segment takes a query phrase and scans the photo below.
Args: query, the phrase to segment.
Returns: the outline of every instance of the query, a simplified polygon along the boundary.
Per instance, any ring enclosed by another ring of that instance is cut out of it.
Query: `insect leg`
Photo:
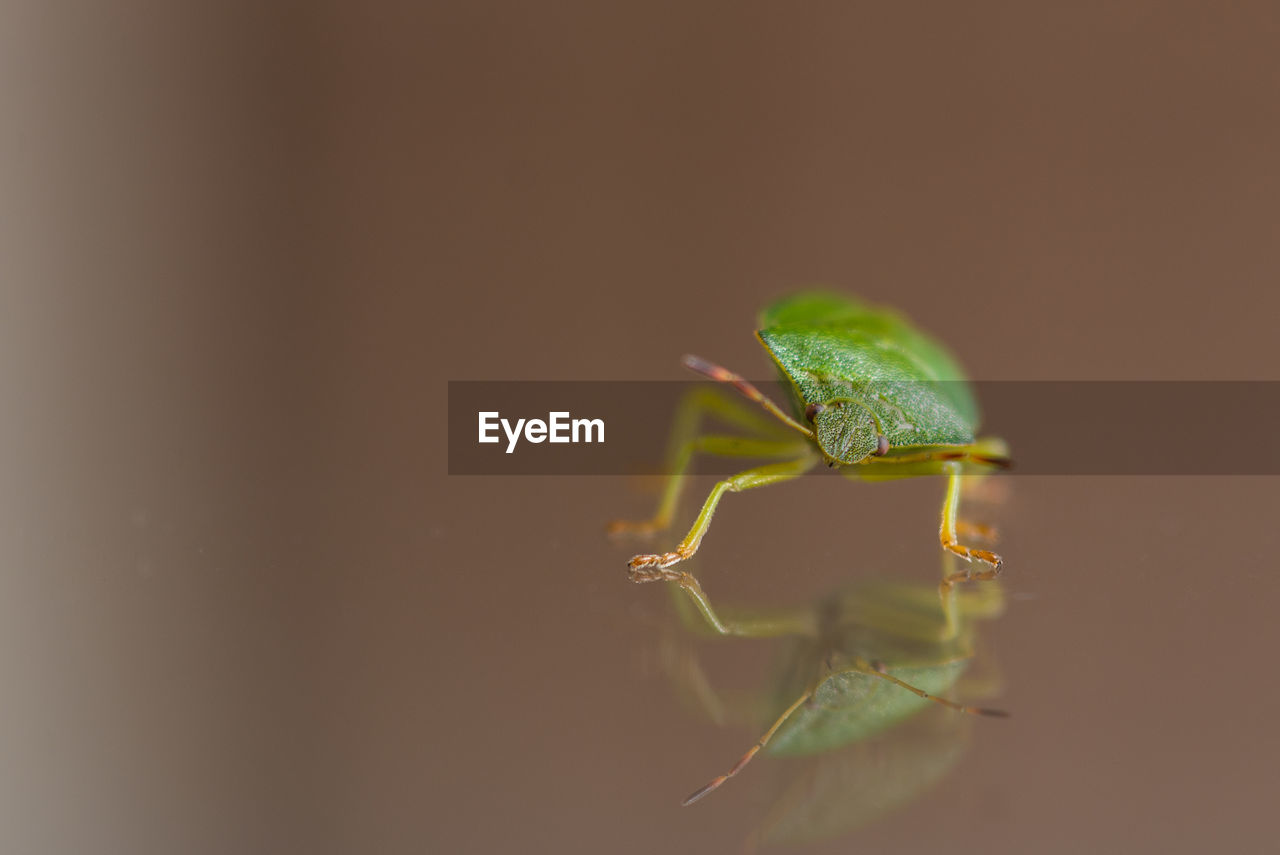
[[[730,435],[713,434],[694,437],[683,445],[677,459],[677,468],[668,476],[661,500],[653,519],[637,521],[616,520],[610,523],[607,529],[610,534],[631,533],[648,534],[667,528],[675,512],[685,480],[685,474],[694,453],[698,452],[713,455],[727,457],[776,458],[794,458],[805,453],[808,449],[790,440],[783,442]]]
[[[785,434],[776,423],[759,415],[736,400],[728,398],[714,389],[702,387],[691,391],[681,403],[671,434],[665,470],[668,475],[658,507],[652,519],[639,521],[615,520],[608,525],[609,534],[628,533],[649,534],[669,527],[678,503],[686,472],[696,452],[726,456],[795,457],[799,449],[795,441],[782,441]],[[698,432],[705,414],[761,436],[775,436],[780,438],[772,443],[746,437],[723,437],[699,436]]]
[[[729,771],[717,777],[693,793],[682,802],[682,806],[688,806],[704,797],[742,770],[758,752],[764,748],[789,717],[805,703],[812,695],[812,688],[803,694],[786,709],[764,734],[734,765]]]
[[[943,507],[940,529],[940,538],[943,548],[969,561],[975,558],[991,565],[993,569],[988,576],[968,572],[957,574],[965,578],[993,578],[999,572],[1003,559],[991,551],[974,549],[959,544],[957,537],[957,514],[963,476],[959,461],[945,461],[942,468],[948,477],[948,485]]]
[[[970,562],[975,558],[991,565],[990,569],[975,571],[970,567],[960,572],[944,572],[944,577],[939,586],[939,593],[946,615],[949,634],[957,631],[955,595],[954,586],[960,582],[993,580],[1001,573],[1002,557],[992,552],[960,545],[957,540],[957,514],[963,476],[958,462],[950,461],[943,464],[948,476],[948,485],[943,507],[940,529],[940,539],[943,547],[948,553],[956,555]]]
[[[677,581],[680,574],[666,570],[696,553],[721,498],[727,492],[736,492],[772,484],[798,477],[816,464],[818,456],[806,452],[802,457],[792,460],[764,465],[738,473],[717,483],[709,495],[691,529],[674,551],[660,554],[644,554],[635,556],[629,561],[630,577],[634,582],[646,582],[662,580]]]
[[[1008,717],[1008,712],[996,709],[967,706],[933,695],[906,682],[888,673],[882,666],[878,667],[874,664],[865,660],[859,659],[853,662],[853,669],[861,673],[883,679],[909,691],[922,698],[967,714],[997,717]]]

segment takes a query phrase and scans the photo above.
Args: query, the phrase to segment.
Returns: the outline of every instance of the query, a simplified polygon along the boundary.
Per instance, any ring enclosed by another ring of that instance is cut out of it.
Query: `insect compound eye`
[[[884,456],[890,449],[890,445],[888,439],[882,434],[877,434],[877,447],[874,453],[877,456]]]
[[[826,408],[823,404],[811,403],[806,406],[805,412],[805,416],[808,421],[813,423],[817,415],[824,411]]]

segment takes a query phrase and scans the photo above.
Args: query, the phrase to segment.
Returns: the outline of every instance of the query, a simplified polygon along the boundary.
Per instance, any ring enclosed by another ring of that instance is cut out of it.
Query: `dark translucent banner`
[[[950,388],[938,383],[924,395],[903,385],[852,390],[847,404],[877,415],[877,424],[893,422],[925,431],[949,414],[917,404],[931,397],[945,402],[952,412],[971,394],[982,411],[977,434],[1005,439],[1013,462],[1010,474],[1049,475],[1279,475],[1280,467],[1280,381],[1198,381],[1194,382],[994,381]],[[678,412],[702,425],[698,432],[752,438],[762,435],[729,415],[737,410],[768,426],[772,438],[803,437],[727,385],[696,381],[613,382],[451,381],[448,385],[448,472],[453,475],[607,475],[664,473]],[[690,472],[727,475],[751,465],[750,458],[696,454]],[[786,389],[776,382],[759,382],[757,388],[803,424],[806,416],[794,413]],[[705,406],[713,394],[730,404]]]

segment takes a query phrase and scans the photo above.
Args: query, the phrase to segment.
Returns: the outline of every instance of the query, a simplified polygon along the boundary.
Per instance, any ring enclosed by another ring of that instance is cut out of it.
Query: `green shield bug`
[[[671,449],[670,478],[655,516],[646,522],[613,522],[611,531],[648,533],[670,525],[685,471],[694,452],[776,460],[745,470],[715,484],[687,536],[671,552],[635,555],[629,562],[630,577],[635,583],[676,579],[671,567],[697,552],[722,495],[794,479],[822,461],[852,478],[879,480],[925,475],[944,475],[948,478],[939,531],[942,548],[967,560],[984,562],[990,569],[957,573],[954,579],[988,580],[998,575],[1003,560],[996,553],[960,544],[958,534],[983,532],[956,520],[964,474],[1008,467],[1007,447],[1001,439],[977,436],[978,409],[963,372],[944,347],[891,310],[871,307],[838,294],[808,293],[785,298],[762,311],[757,336],[774,361],[790,394],[793,414],[789,414],[736,373],[697,357],[686,356],[683,363],[694,372],[730,385],[775,417],[773,422],[737,402],[715,394],[698,393],[687,400],[676,421]],[[753,437],[699,433],[699,423],[706,412],[757,434]]]
[[[738,773],[761,751],[782,755],[818,755],[872,736],[893,727],[934,704],[972,715],[1005,716],[1000,710],[962,705],[939,695],[951,691],[972,661],[976,621],[997,618],[1003,611],[1003,593],[998,583],[960,592],[943,605],[931,587],[867,579],[845,592],[822,599],[815,608],[720,614],[712,606],[695,577],[681,569],[670,578],[678,585],[677,604],[686,624],[722,635],[745,637],[790,637],[792,644],[771,710],[782,710],[758,741],[727,771],[690,795],[683,804],[695,803]],[[689,682],[702,686],[709,685],[699,670]]]

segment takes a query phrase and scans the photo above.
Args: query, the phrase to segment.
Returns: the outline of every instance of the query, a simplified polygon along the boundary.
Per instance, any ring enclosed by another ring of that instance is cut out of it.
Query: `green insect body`
[[[632,581],[647,582],[676,578],[669,568],[696,553],[722,495],[794,479],[821,461],[847,475],[868,481],[927,475],[946,475],[949,480],[939,533],[943,548],[965,559],[988,563],[990,570],[964,572],[963,579],[993,579],[1003,560],[995,553],[959,544],[957,515],[963,474],[1008,466],[1007,448],[1001,439],[976,437],[979,410],[961,368],[945,348],[898,314],[834,294],[802,294],[779,301],[762,312],[757,336],[773,359],[790,394],[794,418],[739,375],[694,356],[684,358],[687,368],[731,386],[764,408],[790,431],[775,424],[762,426],[758,415],[724,399],[692,398],[678,418],[670,466],[672,475],[655,516],[646,522],[614,522],[612,530],[650,533],[671,523],[685,471],[694,452],[771,458],[778,461],[747,469],[717,484],[686,537],[672,552],[633,556],[628,565]],[[744,443],[743,437],[696,433],[703,412],[754,431],[760,437]]]
[[[890,311],[866,309],[852,302],[820,297],[800,297],[781,302],[762,314],[758,337],[770,353],[790,390],[797,417],[813,423],[816,444],[831,465],[863,464],[874,457],[944,446],[972,445],[978,410],[956,362],[939,346]]]
[[[683,570],[678,577],[677,601],[686,623],[723,635],[746,637],[789,637],[793,642],[772,707],[776,719],[761,738],[731,770],[692,794],[685,804],[698,800],[736,774],[760,751],[781,755],[808,755],[828,752],[888,730],[935,704],[963,713],[1000,716],[1001,711],[960,705],[945,698],[971,664],[976,621],[997,617],[1003,610],[1003,593],[997,584],[959,592],[943,605],[928,586],[866,580],[841,596],[826,599],[815,609],[738,614],[722,617],[712,606],[695,578]]]

